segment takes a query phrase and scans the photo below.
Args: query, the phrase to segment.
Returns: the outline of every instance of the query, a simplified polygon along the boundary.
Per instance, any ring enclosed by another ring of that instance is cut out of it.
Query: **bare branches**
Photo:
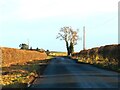
[[[59,33],[58,32],[58,36],[55,38],[58,39],[59,38],[64,40],[65,38],[65,36],[63,34]]]
[[[71,28],[73,27],[65,27],[61,28],[59,33],[58,34],[58,35],[56,39],[65,40],[66,44],[66,45],[68,52],[72,52],[68,50],[74,50],[69,48],[72,48],[70,47],[74,48],[74,46],[74,45],[78,44],[77,43],[78,38],[79,40],[78,31],[79,31],[77,28],[77,31],[75,31]],[[72,47],[71,45],[72,45],[73,45]]]

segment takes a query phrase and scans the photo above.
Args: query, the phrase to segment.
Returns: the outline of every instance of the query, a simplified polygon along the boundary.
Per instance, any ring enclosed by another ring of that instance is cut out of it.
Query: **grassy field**
[[[1,80],[0,81],[0,86],[1,84],[3,88],[19,88],[17,87],[21,88],[25,88],[35,80],[35,78],[42,74],[45,68],[50,61],[50,60],[52,57],[47,57],[50,59],[43,60],[36,60],[29,62],[26,63],[22,65],[16,64],[18,65],[12,65],[9,67],[2,67],[2,75],[0,75],[0,77],[3,79]]]
[[[23,63],[24,63],[34,60],[42,60],[47,58],[47,54],[45,52],[41,52],[28,50],[24,50],[12,48],[4,47],[0,47],[0,49],[1,53],[0,53],[2,56],[2,67],[7,67],[13,64],[15,64],[20,63],[18,64]]]
[[[49,55],[52,56],[67,56],[67,53],[65,52],[51,51]]]

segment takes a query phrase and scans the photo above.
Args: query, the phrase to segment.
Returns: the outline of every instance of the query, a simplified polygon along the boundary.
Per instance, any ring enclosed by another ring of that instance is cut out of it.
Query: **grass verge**
[[[31,84],[35,79],[36,78],[43,73],[44,70],[47,65],[50,61],[50,59],[45,59],[47,60],[36,60],[29,62],[26,63],[22,65],[16,64],[18,65],[12,65],[9,67],[2,67],[2,75],[0,77],[3,79],[1,80],[0,81],[0,86],[1,84],[3,89],[10,88],[19,88],[19,89],[23,88],[27,88],[29,84]]]
[[[116,66],[111,65],[107,65],[98,63],[98,64],[95,63],[91,64],[87,62],[81,61],[80,61],[77,59],[73,59],[76,63],[87,64],[89,64],[99,68],[108,70],[113,71],[120,73],[120,68],[117,64]]]

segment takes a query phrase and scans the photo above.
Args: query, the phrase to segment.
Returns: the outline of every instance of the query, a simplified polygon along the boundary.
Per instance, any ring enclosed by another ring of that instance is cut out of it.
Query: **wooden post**
[[[83,50],[85,50],[85,25],[83,28]]]

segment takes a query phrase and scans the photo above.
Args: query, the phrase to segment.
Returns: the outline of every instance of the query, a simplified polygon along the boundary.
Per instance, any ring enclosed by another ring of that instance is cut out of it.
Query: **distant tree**
[[[57,39],[60,38],[60,40],[64,40],[66,44],[66,48],[67,50],[68,56],[72,54],[74,51],[74,45],[78,44],[77,43],[78,38],[79,40],[78,31],[79,30],[75,31],[70,27],[64,27],[62,28],[61,28],[59,33],[58,34]]]
[[[46,54],[49,55],[50,53],[50,51],[48,50],[46,50]]]
[[[39,51],[39,48],[37,46],[36,51]]]
[[[26,44],[23,43],[19,45],[20,49],[23,49],[28,50],[29,48],[30,47]]]
[[[32,50],[32,47],[30,47],[30,50]]]

